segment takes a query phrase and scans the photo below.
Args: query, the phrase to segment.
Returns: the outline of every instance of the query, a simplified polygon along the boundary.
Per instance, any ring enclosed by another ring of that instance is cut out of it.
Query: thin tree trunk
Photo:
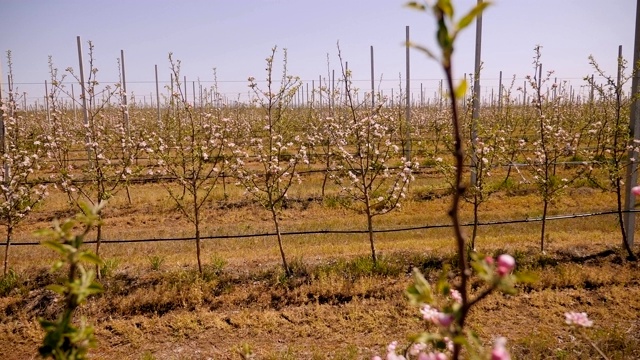
[[[126,184],[125,187],[126,192],[128,201],[128,205],[132,205],[132,201],[130,193],[130,189],[128,184]]]
[[[225,202],[228,200],[228,196],[226,186],[226,176],[223,171],[221,175],[222,176],[223,190],[223,198]]]
[[[101,234],[102,236],[102,226],[99,222],[96,228],[96,256],[100,257]],[[100,265],[96,264],[96,274],[98,279],[102,279],[101,269]]]
[[[12,235],[13,227],[11,226],[7,226],[7,230],[6,241],[4,258],[3,275],[6,276],[8,271],[8,256],[10,244],[12,239]]]
[[[199,226],[197,224],[196,226],[196,230],[195,234],[196,238],[196,248],[197,258],[198,270],[201,276],[203,273],[201,261],[201,242]]]
[[[274,222],[277,238],[277,239],[282,260],[284,269],[287,276],[291,276],[291,271],[286,260],[285,251],[284,253],[282,242],[282,238],[281,233],[279,227],[279,222],[277,218],[277,214],[276,210],[272,207],[271,209],[272,217]]]
[[[545,235],[546,221],[548,206],[548,200],[544,198],[543,202],[544,206],[543,207],[542,223],[541,232],[540,245],[540,249],[544,254],[544,241]]]
[[[504,179],[501,183],[501,186],[504,186],[508,181],[510,177],[512,171],[512,167],[513,161],[514,156],[512,154],[511,160],[510,158],[509,164],[507,169],[507,173]]]
[[[477,195],[475,195],[474,198],[473,210],[474,220],[472,234],[471,243],[471,247],[474,252],[476,248],[475,245],[475,241],[477,236],[477,232],[479,221],[479,216],[478,212],[479,206],[480,205],[478,202]]]
[[[323,180],[321,194],[322,200],[324,200],[325,196],[325,190],[327,181],[329,174],[329,170],[325,171]]]
[[[376,266],[377,268],[377,260],[375,247],[374,242],[374,238],[373,225],[372,216],[370,212],[369,208],[367,208],[367,225],[368,229],[369,239],[371,250],[372,260],[375,268]]]
[[[620,183],[620,179],[616,183],[616,191],[617,209],[617,213],[619,225],[621,232],[624,247],[628,254],[628,258],[634,261],[638,259],[633,252],[628,242],[628,237],[625,229],[623,217],[622,191]]]
[[[201,243],[199,223],[199,210],[197,206],[197,197],[198,196],[194,195],[194,224],[195,228],[196,246],[197,261],[199,274],[202,276],[203,272],[201,261]]]
[[[326,185],[330,172],[330,148],[331,147],[327,146],[325,157],[326,161],[325,162],[325,170],[323,180],[321,193],[322,199],[323,201],[325,197],[325,193]]]

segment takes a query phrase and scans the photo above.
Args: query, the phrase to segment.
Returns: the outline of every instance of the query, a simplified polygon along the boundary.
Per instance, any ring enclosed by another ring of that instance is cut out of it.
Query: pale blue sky
[[[98,81],[117,82],[117,59],[122,48],[125,52],[128,87],[140,96],[149,94],[155,86],[135,82],[154,81],[154,64],[159,66],[161,80],[169,80],[167,56],[169,52],[182,61],[182,69],[188,80],[212,81],[212,67],[217,68],[220,91],[233,98],[238,93],[247,94],[247,77],[265,78],[264,59],[274,44],[289,50],[289,72],[309,82],[327,74],[326,54],[330,54],[331,67],[338,70],[336,43],[339,39],[343,54],[354,74],[357,86],[369,89],[369,46],[374,45],[376,78],[383,77],[382,89],[398,88],[399,72],[404,77],[404,47],[405,25],[410,25],[412,41],[434,48],[434,28],[432,17],[402,7],[406,0],[248,0],[244,1],[220,0],[201,1],[133,0],[0,0],[0,51],[12,50],[15,78],[19,90],[40,97],[47,77],[47,56],[52,55],[55,64],[61,71],[70,66],[78,69],[76,36],[81,35],[86,53],[86,41],[93,40],[99,71]],[[631,61],[635,20],[635,0],[498,0],[484,13],[483,44],[484,77],[486,88],[497,85],[499,70],[508,78],[515,74],[519,80],[532,72],[533,46],[542,44],[544,71],[553,69],[558,79],[569,79],[575,88],[585,83],[580,80],[592,72],[587,58],[592,53],[607,72],[615,74],[617,46],[622,44],[624,56]],[[419,94],[420,82],[432,96],[442,75],[436,64],[418,52],[412,51],[411,72],[413,92]],[[473,71],[474,28],[473,24],[458,43],[454,69],[458,78]],[[454,1],[460,13],[474,4],[475,0]],[[6,82],[6,56],[2,56],[3,82]]]

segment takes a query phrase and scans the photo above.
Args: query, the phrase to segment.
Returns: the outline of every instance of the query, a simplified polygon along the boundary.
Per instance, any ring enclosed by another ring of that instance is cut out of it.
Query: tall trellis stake
[[[405,31],[406,39],[405,44],[406,70],[406,86],[405,95],[406,99],[405,120],[405,138],[404,155],[405,161],[411,161],[411,116],[410,91],[410,30],[409,26],[405,26]]]
[[[121,75],[123,95],[122,97],[123,113],[123,118],[126,132],[128,137],[130,136],[129,117],[127,97],[128,96],[127,91],[126,84],[125,65],[124,50],[121,50]]]
[[[85,80],[84,75],[84,71],[81,40],[80,36],[77,36],[77,42],[79,65],[81,93],[83,116],[83,123],[86,129],[86,133],[85,140],[89,166],[92,166],[91,151],[91,139],[89,129],[89,115],[87,105],[87,96]]]
[[[478,160],[476,151],[477,143],[477,122],[479,117],[480,107],[480,83],[481,61],[481,49],[482,27],[482,12],[476,17],[476,31],[475,54],[475,61],[473,93],[473,105],[471,129],[471,177],[470,181],[473,186],[475,186],[477,182],[477,174],[476,169]],[[477,2],[479,6],[484,0],[479,0]]]

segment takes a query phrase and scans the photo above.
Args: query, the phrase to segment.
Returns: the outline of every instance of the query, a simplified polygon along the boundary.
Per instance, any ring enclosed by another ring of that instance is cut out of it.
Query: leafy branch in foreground
[[[513,256],[503,254],[495,260],[490,257],[480,260],[476,254],[472,254],[473,261],[470,265],[465,236],[462,231],[459,214],[460,203],[467,188],[462,179],[464,164],[464,156],[461,124],[457,104],[458,99],[464,95],[467,86],[465,80],[455,87],[453,82],[452,59],[455,41],[459,32],[470,24],[490,4],[480,2],[458,21],[454,20],[454,8],[450,0],[439,0],[432,5],[410,1],[409,7],[425,12],[432,12],[438,24],[436,37],[441,51],[440,58],[426,48],[415,44],[411,45],[440,63],[445,74],[450,94],[454,148],[453,152],[455,171],[453,201],[448,213],[453,223],[456,243],[459,284],[452,286],[448,282],[446,268],[436,285],[434,291],[423,275],[416,271],[414,284],[408,291],[411,303],[420,306],[423,318],[437,326],[436,331],[422,333],[411,338],[411,345],[405,350],[404,355],[396,355],[397,342],[391,343],[388,348],[387,359],[404,359],[413,357],[419,359],[459,359],[463,348],[467,357],[480,359],[487,357],[477,336],[465,328],[467,317],[472,307],[496,290],[507,293],[514,293],[514,282],[524,279],[511,274],[516,265]],[[490,354],[490,358],[504,360],[511,359],[506,349],[504,338],[499,338]],[[475,294],[469,293],[469,281],[473,272],[487,284]],[[441,295],[451,299],[439,311],[435,295]]]
[[[62,313],[56,320],[38,319],[46,333],[39,351],[40,355],[45,358],[64,359],[85,359],[89,349],[95,346],[96,342],[93,333],[93,328],[87,324],[85,318],[81,319],[79,327],[73,324],[73,317],[77,308],[85,302],[88,297],[103,291],[102,286],[94,280],[96,274],[91,270],[86,270],[83,263],[102,265],[102,260],[90,250],[81,250],[84,239],[93,227],[100,222],[99,214],[106,202],[102,202],[98,205],[91,207],[85,204],[81,204],[82,213],[78,215],[73,219],[68,219],[61,224],[55,221],[52,229],[40,230],[38,234],[50,238],[41,244],[56,251],[62,258],[55,262],[52,271],[57,270],[68,264],[68,275],[63,284],[56,284],[46,287],[64,297],[64,308]],[[73,230],[76,225],[82,226],[81,234],[74,234]]]

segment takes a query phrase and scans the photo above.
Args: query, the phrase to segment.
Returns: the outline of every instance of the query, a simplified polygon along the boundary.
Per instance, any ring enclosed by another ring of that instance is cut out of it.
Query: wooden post
[[[2,64],[0,60],[0,150],[3,156],[6,152],[6,147],[5,134],[6,132],[5,127],[3,107],[3,92],[2,83],[3,79],[2,70]],[[6,172],[4,179],[8,179]],[[4,169],[7,169],[6,165]]]
[[[476,151],[477,143],[477,122],[479,117],[480,105],[480,83],[481,61],[481,49],[482,27],[482,13],[480,13],[476,18],[476,32],[475,55],[475,63],[473,92],[473,104],[471,130],[471,176],[470,181],[472,186],[477,185],[477,173],[476,169],[477,165],[477,155]],[[484,0],[477,0],[477,4],[481,4]]]
[[[49,125],[51,124],[50,111],[49,97],[48,86],[48,82],[49,81],[45,80],[45,100],[46,118],[47,122]],[[26,105],[24,108],[25,112],[26,110]],[[25,97],[26,99],[26,94]]]
[[[319,76],[319,108],[322,109],[322,104],[323,102],[322,97],[323,99],[322,92],[322,78],[323,77]]]
[[[77,45],[78,51],[80,79],[81,93],[83,116],[83,122],[87,130],[85,138],[88,159],[90,168],[92,166],[91,153],[91,141],[90,132],[88,131],[89,121],[89,117],[86,98],[87,93],[86,92],[84,73],[82,50],[81,40],[80,36],[77,36]]]
[[[374,109],[375,107],[375,93],[374,64],[374,50],[373,46],[370,46],[370,61],[371,81],[371,108]]]
[[[349,73],[348,61],[346,61],[345,64],[345,92],[344,96],[345,100],[344,100],[346,103],[347,92],[349,92],[349,84],[351,77],[351,76]],[[341,93],[340,99],[341,103],[343,101],[343,97]]]
[[[502,71],[500,71],[499,74],[499,88],[498,95],[499,99],[498,106],[499,111],[501,112],[502,108],[503,100],[503,94],[502,75]]]
[[[332,70],[331,79],[331,86],[329,94],[330,108],[332,111],[333,109],[335,104],[334,102],[335,82],[335,70],[336,69]]]
[[[406,99],[405,120],[405,152],[404,156],[406,162],[411,160],[411,115],[410,92],[410,29],[408,25],[405,28],[406,37],[405,46],[406,68],[406,86],[405,95]]]
[[[186,76],[183,76],[183,81],[184,89],[183,96],[181,100],[186,103],[188,102],[188,96],[187,85],[188,87]],[[175,80],[178,81],[178,79]]]
[[[121,48],[121,61],[122,83],[123,95],[122,99],[123,103],[123,117],[126,133],[128,137],[130,136],[129,117],[128,108],[126,83],[125,61],[124,56],[124,52]]]
[[[542,80],[542,63],[540,63],[538,69],[538,74],[537,85],[539,90],[541,90]]]

